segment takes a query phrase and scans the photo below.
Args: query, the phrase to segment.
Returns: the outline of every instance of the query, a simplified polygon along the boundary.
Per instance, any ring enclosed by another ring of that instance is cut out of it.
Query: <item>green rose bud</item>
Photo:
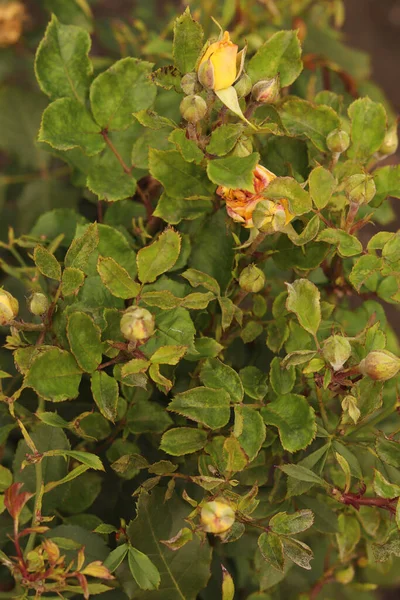
[[[245,73],[244,73],[234,86],[235,89],[237,93],[238,98],[241,98],[245,97],[250,93],[252,89],[252,85],[251,78]]]
[[[351,583],[354,578],[355,572],[354,568],[351,564],[347,567],[342,569],[337,570],[335,573],[335,580],[344,585]]]
[[[330,363],[334,370],[336,371],[340,370],[351,355],[351,345],[347,339],[339,335],[333,335],[327,339],[324,343],[323,351],[323,355],[326,361]]]
[[[278,204],[269,200],[263,200],[258,202],[253,212],[253,225],[260,231],[266,233],[274,233],[282,230],[291,219],[290,214],[282,204]]]
[[[191,123],[196,123],[202,119],[205,115],[207,111],[207,105],[204,99],[200,96],[192,94],[185,97],[182,101],[180,105],[180,111],[183,118],[187,121]]]
[[[369,353],[366,358],[361,361],[358,368],[361,373],[370,377],[371,379],[379,381],[386,381],[396,376],[400,370],[400,359],[389,351],[383,350],[377,350]]]
[[[17,317],[19,309],[19,304],[16,298],[15,298],[9,293],[3,289],[0,288],[0,326],[8,325]]]
[[[190,95],[198,93],[202,88],[197,78],[197,74],[192,72],[193,73],[188,73],[182,77],[180,84],[181,84],[181,87],[185,94]]]
[[[222,501],[217,500],[208,502],[202,507],[201,514],[201,520],[204,530],[211,533],[218,534],[222,533],[231,528],[235,520],[235,513],[231,506]]]
[[[344,152],[348,149],[350,142],[350,138],[347,132],[339,129],[335,129],[328,134],[326,141],[328,148],[331,152],[340,154]]]
[[[379,150],[379,154],[383,156],[389,156],[393,154],[397,151],[398,145],[398,133],[397,131],[398,127],[397,120],[387,131],[383,142]]]
[[[49,307],[49,303],[48,299],[45,294],[39,292],[33,294],[29,301],[29,308],[30,312],[36,316],[40,316],[47,312]]]
[[[367,204],[372,200],[376,193],[376,188],[374,180],[372,176],[365,174],[356,174],[351,176],[346,180],[344,190],[347,197],[350,202],[356,204]]]
[[[239,279],[239,284],[241,288],[247,292],[257,293],[262,290],[265,284],[265,275],[258,267],[252,264],[242,270]]]
[[[255,101],[259,103],[266,104],[272,104],[276,103],[279,99],[280,93],[280,84],[279,75],[273,78],[268,80],[262,80],[255,84],[252,89],[252,96]]]
[[[154,332],[154,317],[147,309],[136,307],[129,307],[121,318],[120,327],[122,333],[126,339],[133,342],[147,340]]]

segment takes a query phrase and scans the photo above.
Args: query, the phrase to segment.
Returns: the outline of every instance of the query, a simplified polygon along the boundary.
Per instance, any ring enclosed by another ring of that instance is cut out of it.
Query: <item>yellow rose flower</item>
[[[225,199],[228,215],[235,221],[240,223],[246,228],[250,228],[254,227],[253,218],[253,213],[255,208],[261,201],[265,201],[264,191],[276,176],[270,171],[263,166],[259,164],[253,172],[254,176],[253,187],[254,185],[254,192],[238,189],[233,189],[222,186],[217,187],[217,194]],[[283,221],[283,225],[286,225],[295,217],[289,212],[287,200],[284,199],[277,203],[270,202],[269,213],[266,217],[273,224],[274,217],[279,219],[279,222]]]
[[[16,298],[6,291],[0,288],[0,326],[9,325],[13,321],[18,314],[19,308],[19,304]]]
[[[244,57],[244,51],[238,52],[238,46],[231,41],[229,33],[226,31],[221,40],[211,44],[206,50],[199,63],[198,68],[198,76],[200,83],[205,87],[217,91],[230,87],[240,75],[243,67]]]

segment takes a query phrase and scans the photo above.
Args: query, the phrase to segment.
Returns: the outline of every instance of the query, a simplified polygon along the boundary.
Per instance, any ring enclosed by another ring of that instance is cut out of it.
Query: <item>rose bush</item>
[[[0,16],[0,35],[6,58],[0,99],[5,171],[1,177],[0,402],[0,598],[74,598],[193,600],[307,598],[376,598],[376,589],[399,582],[400,533],[400,456],[398,406],[399,343],[384,310],[400,302],[400,233],[381,229],[394,220],[390,197],[400,198],[400,167],[381,162],[397,151],[397,120],[381,92],[368,79],[368,60],[343,44],[337,32],[343,17],[342,2],[194,2],[176,19],[176,7],[164,4],[160,31],[154,31],[154,5],[139,8],[134,22],[96,20],[85,1],[45,1],[42,8],[53,13],[44,33],[17,1]]]

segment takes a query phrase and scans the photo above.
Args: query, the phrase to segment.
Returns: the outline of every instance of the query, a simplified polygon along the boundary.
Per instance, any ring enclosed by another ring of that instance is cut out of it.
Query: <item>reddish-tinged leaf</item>
[[[4,504],[9,513],[14,519],[18,518],[23,508],[28,501],[34,494],[27,492],[19,492],[22,487],[23,487],[23,483],[14,483],[5,491],[4,498]]]
[[[83,574],[88,575],[94,577],[105,579],[114,579],[113,575],[110,572],[107,567],[103,565],[101,561],[94,561],[86,566],[82,573]]]
[[[80,585],[81,585],[83,591],[84,599],[87,600],[89,599],[89,589],[87,580],[85,576],[80,573],[76,573],[75,575],[78,580]]]

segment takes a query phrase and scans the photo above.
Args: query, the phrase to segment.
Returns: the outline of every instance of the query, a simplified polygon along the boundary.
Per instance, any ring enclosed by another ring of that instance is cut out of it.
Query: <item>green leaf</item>
[[[268,386],[267,382],[268,378],[266,374],[256,367],[252,366],[247,366],[240,370],[239,375],[241,379],[244,389],[245,393],[251,398],[258,400],[262,400],[266,395],[268,390]]]
[[[156,316],[156,332],[141,348],[142,352],[148,357],[152,356],[157,349],[163,346],[170,345],[186,346],[192,348],[195,332],[195,328],[188,311],[181,307],[175,309],[163,311]]]
[[[137,187],[137,181],[133,176],[122,171],[121,166],[116,157],[107,150],[92,166],[88,174],[86,184],[90,191],[97,195],[99,198],[108,202],[115,202],[126,199],[134,195]]]
[[[83,104],[87,99],[93,68],[88,56],[91,45],[90,35],[83,29],[70,25],[62,25],[54,14],[38,47],[35,60],[35,73],[41,89],[52,99],[67,97],[74,98]]]
[[[267,425],[275,425],[278,429],[281,442],[284,449],[290,452],[296,452],[307,447],[313,440],[316,434],[316,426],[314,410],[309,405],[305,397],[297,394],[287,394],[280,397],[261,410],[262,417]]]
[[[76,467],[71,471],[64,477],[57,481],[50,482],[45,486],[44,490],[45,494],[59,486],[69,482],[73,480],[87,471],[90,467],[87,465],[80,465]]]
[[[155,112],[150,110],[142,110],[134,114],[134,116],[138,121],[142,125],[147,128],[154,130],[160,130],[168,127],[172,129],[176,127],[175,123],[166,117],[162,116]]]
[[[389,498],[387,499],[395,498],[400,496],[400,486],[389,482],[377,469],[374,469],[374,473],[373,488],[375,493],[379,496],[383,498]]]
[[[203,31],[201,25],[192,18],[189,6],[180,17],[175,20],[174,27],[173,56],[175,65],[183,75],[193,70],[195,66],[203,45]]]
[[[161,364],[176,365],[185,354],[187,349],[187,346],[168,345],[158,349],[151,357],[151,363],[157,364]]]
[[[302,482],[315,484],[327,489],[329,488],[329,484],[311,470],[299,464],[287,464],[279,467],[282,471],[290,477],[297,480]]]
[[[25,379],[25,385],[32,388],[41,396],[47,400],[55,402],[59,402],[77,397],[79,392],[79,386],[81,379],[82,373],[77,364],[74,357],[68,352],[51,346],[35,358]]]
[[[129,408],[127,415],[127,427],[131,433],[137,434],[144,433],[163,433],[168,427],[172,425],[172,419],[166,411],[164,407],[155,402],[143,401],[138,401]]]
[[[206,273],[202,273],[202,272],[195,269],[189,269],[182,273],[182,277],[188,280],[191,286],[196,288],[201,286],[219,296],[220,294],[220,287],[217,281],[212,277]]]
[[[376,441],[376,451],[378,455],[382,462],[390,465],[398,469],[400,468],[400,443],[398,442],[386,439],[383,437],[378,437]]]
[[[311,510],[306,509],[290,514],[284,512],[276,513],[269,522],[269,526],[273,532],[279,535],[293,535],[308,530],[313,524],[314,520],[314,516]]]
[[[46,277],[60,281],[61,279],[61,267],[55,256],[42,246],[36,246],[34,252],[33,258],[36,265],[40,272]]]
[[[0,492],[4,492],[12,483],[13,479],[11,471],[5,467],[1,465],[0,466]]]
[[[296,215],[301,215],[310,211],[312,207],[311,198],[309,194],[304,190],[296,180],[290,177],[282,177],[275,179],[270,183],[265,191],[265,197],[270,199],[277,200],[287,199],[290,212]]]
[[[53,457],[57,456],[70,457],[95,470],[99,470],[104,471],[104,467],[99,457],[92,453],[83,451],[56,449],[58,450],[49,450],[44,452],[45,456]]]
[[[154,282],[158,276],[171,269],[175,264],[178,259],[181,247],[181,237],[177,232],[172,229],[166,229],[155,242],[139,251],[137,255],[138,276],[142,283],[147,283]]]
[[[128,530],[129,539],[139,550],[149,556],[161,574],[161,582],[157,594],[164,600],[195,600],[199,592],[206,587],[210,574],[211,549],[207,540],[201,541],[197,535],[181,548],[173,551],[159,540],[170,540],[182,526],[183,519],[188,515],[188,507],[174,494],[168,502],[164,502],[165,489],[152,489],[150,494],[142,493],[139,497],[136,519],[130,523]],[[135,585],[135,590],[131,586],[129,595],[137,600],[147,600],[150,592],[141,592]]]
[[[41,126],[39,133],[39,141],[48,143],[53,148],[60,150],[69,150],[75,148],[79,148],[88,156],[93,156],[102,151],[105,147],[105,142],[102,136],[100,127],[96,124],[87,110],[80,102],[73,98],[62,98],[56,100],[47,107],[43,114]]]
[[[297,136],[304,136],[311,140],[316,147],[323,152],[329,152],[326,143],[326,137],[331,131],[340,127],[340,121],[338,116],[333,109],[324,105],[317,106],[307,101],[296,98],[285,102],[279,112],[284,126],[290,135]]]
[[[249,461],[247,456],[239,441],[235,436],[231,435],[230,437],[226,438],[223,444],[223,452],[222,456],[225,466],[224,471],[230,476],[234,473],[243,471],[247,465]]]
[[[222,573],[223,577],[222,584],[222,600],[234,600],[235,590],[234,582],[232,577],[222,564]]]
[[[223,156],[229,153],[233,149],[242,133],[244,128],[242,124],[234,123],[221,125],[212,131],[209,142],[207,146],[207,152],[212,155]]]
[[[205,445],[207,441],[207,433],[203,430],[185,427],[180,427],[171,429],[164,433],[161,440],[160,449],[173,456],[180,456],[196,452],[202,449]]]
[[[386,131],[386,112],[382,104],[374,102],[367,97],[358,99],[352,103],[348,110],[349,117],[351,118],[351,137],[352,143],[348,151],[348,156],[354,160],[365,161],[376,152],[378,151],[383,142]]]
[[[196,143],[196,142],[186,137],[186,131],[182,129],[174,129],[169,136],[168,139],[176,145],[182,156],[187,162],[193,162],[197,164],[200,164],[204,157],[204,154]]]
[[[186,161],[179,152],[174,150],[166,151],[150,149],[149,156],[149,169],[152,176],[162,184],[167,194],[174,198],[199,199],[210,199],[216,187],[208,180],[204,169],[197,165]]]
[[[279,31],[270,37],[258,50],[249,62],[247,69],[248,74],[251,78],[253,83],[263,80],[267,80],[279,75],[281,86],[285,87],[291,84],[297,79],[303,68],[301,57],[301,48],[299,39],[296,31]]]
[[[229,366],[221,362],[219,359],[211,358],[204,363],[200,372],[200,378],[203,384],[211,388],[225,390],[228,394],[232,402],[240,402],[243,400],[244,392],[243,385],[237,372]]]
[[[229,188],[246,190],[254,192],[254,175],[253,173],[258,163],[261,156],[256,152],[244,157],[238,157],[234,156],[212,160],[208,162],[207,169],[207,173],[210,180],[214,183],[221,186],[225,186]]]
[[[130,571],[135,580],[141,589],[146,590],[154,590],[159,588],[161,579],[160,574],[157,568],[147,556],[135,548],[133,547],[129,547],[128,556],[128,560]]]
[[[293,229],[292,233],[289,229],[288,236],[293,243],[297,246],[303,246],[307,244],[311,241],[317,236],[319,229],[321,221],[319,215],[315,214],[306,225],[301,233],[297,234]]]
[[[89,315],[83,312],[74,312],[68,317],[67,330],[67,334],[70,345],[71,351],[81,369],[84,371],[91,373],[100,365],[102,358],[102,350],[101,333],[100,329]]]
[[[373,200],[373,206],[379,206],[388,197],[400,198],[400,165],[394,165],[392,166],[386,166],[375,170],[373,173],[374,180],[376,188],[376,194]]]
[[[258,539],[258,546],[263,557],[272,567],[279,571],[283,571],[284,567],[284,557],[282,540],[279,536],[272,532],[263,532]]]
[[[81,27],[90,32],[93,30],[93,16],[87,0],[44,0],[44,6],[48,12],[55,14],[61,22]]]
[[[362,286],[371,276],[380,271],[383,265],[381,258],[375,255],[364,255],[359,258],[355,264],[349,276],[349,279],[351,283],[358,292]]]
[[[358,519],[354,516],[342,513],[338,516],[339,531],[336,535],[339,551],[340,558],[342,562],[345,562],[353,552],[359,541],[361,536],[361,528]]]
[[[80,288],[83,284],[85,279],[85,273],[80,269],[68,267],[64,269],[62,276],[62,293],[64,297],[77,294]]]
[[[321,321],[320,292],[318,288],[311,281],[304,279],[298,279],[292,284],[287,283],[288,295],[286,303],[287,310],[296,314],[300,324],[305,330],[314,335],[317,333]]]
[[[102,370],[103,371],[96,371],[91,378],[91,388],[93,397],[100,412],[105,418],[113,422],[117,415],[117,408],[119,392],[117,381]]]
[[[110,257],[105,258],[100,256],[97,265],[97,270],[103,283],[111,293],[113,295],[120,298],[127,299],[135,298],[140,293],[140,285],[132,279],[127,271],[112,258]]]
[[[237,404],[234,408],[235,412],[235,423],[234,434],[247,456],[250,462],[256,458],[266,438],[266,429],[261,415],[256,409],[244,405],[238,406]]]
[[[166,65],[168,66],[161,67],[155,71],[152,72],[150,76],[152,80],[157,86],[161,87],[166,90],[174,89],[175,92],[181,93],[182,90],[181,85],[181,75],[178,69],[171,65]]]
[[[99,243],[99,237],[97,224],[93,223],[88,226],[82,236],[75,238],[72,243],[65,257],[65,267],[72,267],[76,269],[81,269],[85,267],[89,259],[89,258],[96,249]]]
[[[320,210],[327,206],[336,187],[336,181],[330,171],[321,166],[314,168],[310,174],[309,179],[309,188],[311,197],[316,207]]]
[[[336,245],[337,246],[339,255],[343,257],[349,257],[357,255],[361,253],[363,249],[361,242],[354,236],[340,229],[327,228],[319,233],[317,240]]]
[[[299,350],[290,353],[283,359],[281,365],[283,368],[287,368],[291,366],[295,366],[303,364],[310,361],[313,357],[314,358],[317,352],[313,350]]]
[[[116,548],[111,552],[103,563],[105,567],[107,567],[112,574],[124,560],[128,552],[129,548],[128,544],[124,543]]]
[[[102,129],[113,130],[125,130],[134,120],[133,113],[149,108],[153,104],[156,94],[156,87],[149,78],[152,68],[152,64],[135,58],[127,57],[116,62],[108,69],[99,75],[93,82],[90,89],[91,106],[94,118]]]
[[[270,383],[273,389],[277,395],[283,395],[289,393],[293,389],[296,379],[296,375],[295,368],[292,366],[284,367],[280,358],[275,356],[271,363],[270,370]]]
[[[202,216],[210,211],[211,204],[209,200],[187,200],[179,198],[175,198],[169,197],[166,193],[162,193],[158,201],[157,206],[152,215],[157,216],[173,226],[179,223],[183,220],[190,220],[190,221]]]
[[[211,388],[203,387],[197,387],[176,395],[172,401],[168,404],[168,410],[172,411],[204,425],[212,429],[218,429],[223,427],[228,423],[230,416],[230,401],[228,393],[220,389],[216,390]]]
[[[283,545],[284,555],[286,556],[296,564],[302,568],[309,570],[311,570],[310,560],[314,559],[313,558],[313,554],[311,549],[307,545],[300,541],[293,538],[283,538],[282,541]]]

